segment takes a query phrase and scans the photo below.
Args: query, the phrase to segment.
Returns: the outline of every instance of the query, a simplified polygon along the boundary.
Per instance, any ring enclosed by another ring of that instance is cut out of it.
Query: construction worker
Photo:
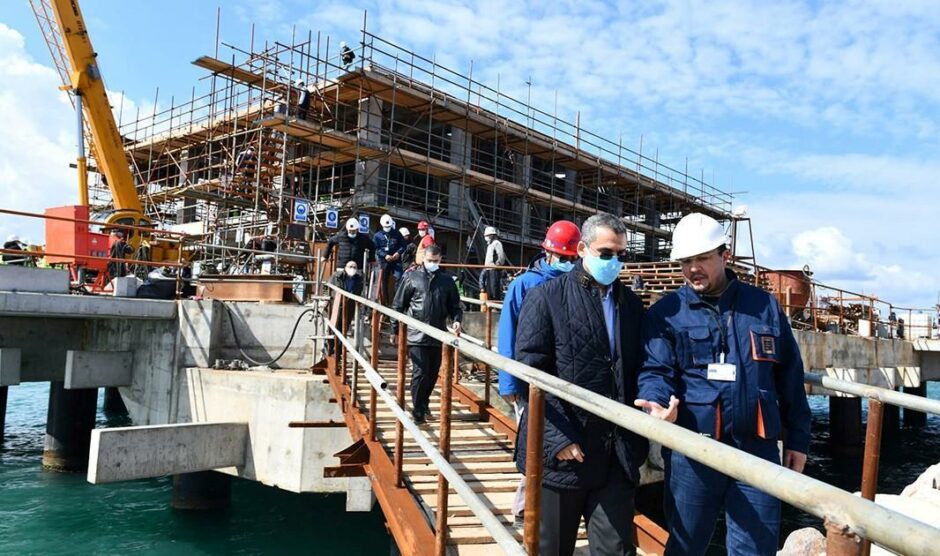
[[[395,223],[390,215],[384,214],[380,220],[381,230],[374,235],[373,240],[375,247],[375,256],[381,270],[380,297],[382,303],[387,305],[391,302],[395,289],[395,285],[400,278],[402,273],[401,259],[406,247],[406,243],[403,237],[395,228]]]
[[[330,276],[328,283],[355,295],[361,295],[363,288],[363,278],[355,261],[349,259],[343,268],[337,270]],[[347,330],[354,311],[354,304],[350,302],[345,303],[345,311],[341,310],[341,295],[334,291],[330,310],[331,320],[334,326],[341,330]],[[329,345],[330,353],[334,353],[336,349],[336,340],[332,340]]]
[[[303,80],[298,80],[296,83],[296,87],[299,93],[296,115],[298,119],[305,120],[307,119],[311,101],[311,93],[309,88],[308,88]]]
[[[418,245],[416,250],[415,263],[419,265],[423,263],[425,252],[430,245],[436,244],[434,236],[430,232],[430,227],[427,221],[421,219],[417,225],[419,239],[418,240]]]
[[[452,319],[454,333],[459,332],[461,328],[462,312],[459,295],[453,276],[440,268],[442,253],[440,246],[430,244],[427,248],[422,265],[404,274],[392,305],[393,311],[402,312],[427,324],[443,330],[448,317]],[[439,376],[442,348],[440,342],[418,330],[409,327],[407,333],[408,349],[412,364],[412,378],[410,388],[412,399],[412,417],[417,424],[424,424],[430,416],[429,399]]]
[[[407,271],[415,262],[417,246],[411,239],[411,233],[409,229],[405,227],[402,227],[398,229],[405,242],[406,246],[401,257],[401,265],[403,270]]]
[[[639,380],[639,395],[634,404],[656,416],[779,465],[778,440],[783,440],[783,465],[802,473],[810,440],[810,413],[803,385],[804,372],[799,350],[787,318],[773,295],[740,281],[726,266],[731,256],[721,224],[706,215],[694,213],[684,216],[674,228],[671,258],[680,262],[686,285],[662,298],[649,311],[644,320],[645,358]],[[677,453],[664,449],[666,497],[665,511],[670,531],[666,554],[702,555],[708,547],[719,511],[724,505],[727,525],[726,547],[729,554],[776,554],[780,521],[780,502],[772,496]]]
[[[335,248],[336,252],[334,269],[342,269],[349,260],[356,261],[357,265],[363,265],[364,261],[370,259],[376,248],[371,239],[365,234],[359,234],[360,224],[356,218],[349,218],[345,225],[345,230],[336,234],[328,239],[326,250],[323,259],[329,259]]]
[[[580,230],[573,222],[562,220],[554,223],[550,226],[542,243],[544,252],[531,263],[527,270],[513,280],[508,287],[499,320],[498,329],[498,352],[509,359],[515,359],[514,345],[519,314],[525,297],[528,291],[548,281],[572,270],[577,259],[577,245],[581,238]],[[517,423],[520,419],[526,405],[528,388],[527,383],[501,370],[498,373],[499,394],[513,406]],[[525,478],[520,481],[512,507],[516,528],[522,528],[525,493]]]
[[[126,231],[118,229],[112,232],[111,236],[110,259],[128,259],[133,252],[133,248],[126,242]],[[128,264],[117,260],[113,260],[107,264],[110,278],[122,277],[126,275],[128,271]]]
[[[514,353],[517,361],[624,404],[635,399],[637,373],[641,364],[640,322],[643,311],[642,301],[618,280],[623,261],[628,260],[627,231],[622,219],[602,212],[585,220],[577,248],[581,261],[572,270],[529,291],[519,314]],[[545,393],[544,448],[539,553],[549,555],[572,555],[582,517],[586,523],[591,555],[636,554],[633,537],[634,495],[640,480],[639,467],[646,459],[648,447],[646,440],[553,395]],[[528,411],[524,411],[519,425],[516,454],[518,471],[525,472]]]
[[[11,234],[3,245],[3,249],[7,250],[24,251],[23,255],[8,253],[4,253],[2,256],[2,261],[6,264],[24,266],[27,260],[25,252],[26,246],[17,235]]]
[[[481,275],[481,280],[483,288],[490,300],[497,301],[502,300],[502,270],[495,267],[506,266],[509,262],[507,258],[502,244],[498,237],[498,231],[493,226],[487,226],[484,231],[484,235],[487,245],[484,261],[484,269]]]

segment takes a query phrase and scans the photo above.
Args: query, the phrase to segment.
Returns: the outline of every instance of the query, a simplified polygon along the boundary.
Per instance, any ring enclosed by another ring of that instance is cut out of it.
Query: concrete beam
[[[0,291],[19,292],[52,293],[69,294],[69,271],[49,268],[39,268],[10,265],[0,265]]]
[[[241,422],[193,423],[101,429],[92,430],[87,481],[93,484],[97,484],[211,470],[229,467],[239,467],[245,464],[248,439],[248,424]]]
[[[17,292],[0,292],[0,316],[52,317],[77,318],[109,318],[114,317],[136,319],[174,319],[177,313],[176,301],[155,300],[98,296],[89,296]]]
[[[21,376],[21,353],[20,349],[14,348],[0,348],[0,387],[20,384]]]
[[[65,381],[65,389],[75,389],[105,387],[127,386],[131,385],[131,376],[133,360],[133,353],[129,351],[87,351],[69,350],[66,354]]]

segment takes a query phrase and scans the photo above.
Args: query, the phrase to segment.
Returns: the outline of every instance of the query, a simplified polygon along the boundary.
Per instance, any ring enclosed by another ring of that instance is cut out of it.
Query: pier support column
[[[127,415],[128,411],[117,387],[107,387],[104,392],[103,411],[109,414]]]
[[[918,428],[926,425],[927,419],[927,414],[922,412],[905,408],[903,411],[903,421],[905,426]],[[919,387],[903,387],[904,393],[922,397],[927,397],[927,381],[922,381]]]
[[[857,397],[841,397],[829,396],[830,441],[835,450],[845,452],[855,452],[860,450],[864,439],[864,429],[862,425],[862,399]]]
[[[60,471],[73,472],[87,471],[91,432],[94,428],[97,408],[97,388],[66,390],[63,381],[53,381],[50,385],[46,435],[42,463],[44,468]]]
[[[191,473],[173,475],[173,491],[172,508],[179,510],[210,510],[228,508],[231,498],[231,488],[232,476],[214,471],[203,471]]]
[[[883,418],[883,428],[882,433],[884,437],[890,440],[892,435],[896,434],[900,428],[900,421],[901,417],[900,412],[900,407],[895,405],[886,403],[883,406],[884,413]]]
[[[0,447],[4,439],[5,425],[5,419],[7,403],[8,391],[8,386],[0,386]]]

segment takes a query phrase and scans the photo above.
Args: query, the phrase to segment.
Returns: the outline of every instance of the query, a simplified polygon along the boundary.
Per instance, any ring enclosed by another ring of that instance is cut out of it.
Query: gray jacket
[[[393,310],[404,313],[418,320],[440,329],[445,330],[447,316],[458,323],[462,318],[462,310],[458,292],[453,275],[441,269],[431,275],[423,266],[419,266],[404,274],[398,287],[392,305]],[[421,346],[440,345],[438,341],[409,326],[407,334],[408,345]]]

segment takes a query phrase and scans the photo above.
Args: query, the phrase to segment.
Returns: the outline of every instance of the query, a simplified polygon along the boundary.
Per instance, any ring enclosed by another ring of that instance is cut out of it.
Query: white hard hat
[[[7,242],[19,242],[20,240],[19,236],[15,234],[8,235]]]
[[[355,218],[349,218],[346,222],[345,228],[350,231],[359,229],[359,221]]]
[[[394,221],[390,215],[388,214],[384,214],[380,219],[380,223],[382,227],[394,227]]]
[[[690,213],[680,220],[673,231],[671,259],[676,260],[684,259],[705,253],[726,244],[727,240],[724,230],[720,223],[709,216],[699,213]]]
[[[496,228],[491,226],[487,226],[484,231],[484,237],[486,237],[492,235],[498,235]]]
[[[410,230],[406,227],[402,227],[397,231],[404,236],[409,236],[411,235]]]

